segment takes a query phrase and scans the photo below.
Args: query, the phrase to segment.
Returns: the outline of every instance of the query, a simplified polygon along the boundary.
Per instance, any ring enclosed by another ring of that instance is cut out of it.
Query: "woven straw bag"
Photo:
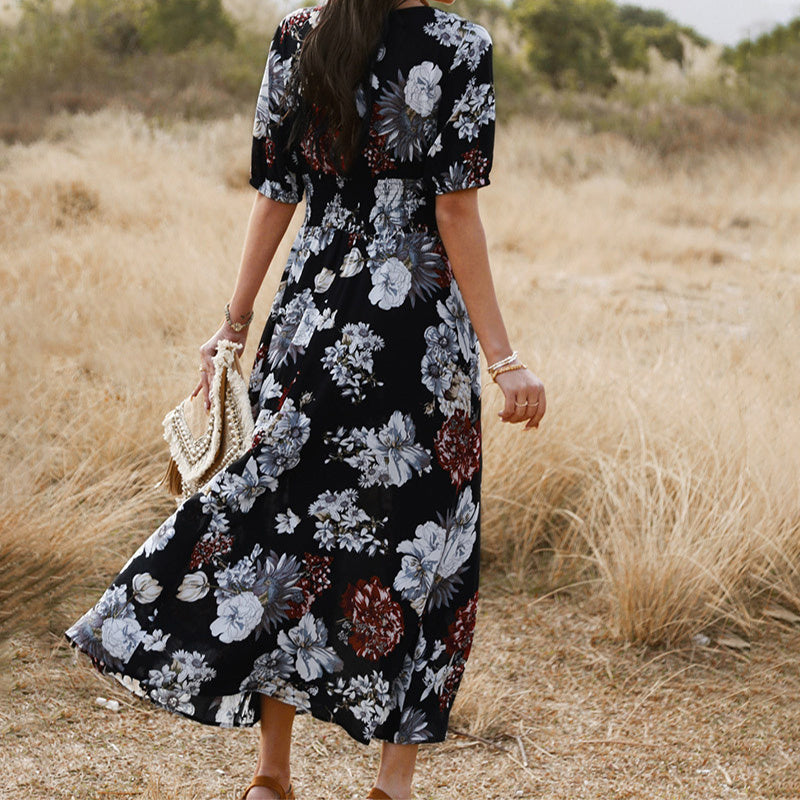
[[[213,359],[214,371],[209,392],[210,409],[206,409],[203,392],[185,399],[165,416],[162,423],[164,430],[163,436],[169,446],[170,458],[166,473],[157,487],[165,483],[178,504],[194,494],[221,470],[246,452],[250,446],[254,431],[254,424],[246,380],[243,374],[237,350],[240,344],[223,338],[217,342],[217,351]]]

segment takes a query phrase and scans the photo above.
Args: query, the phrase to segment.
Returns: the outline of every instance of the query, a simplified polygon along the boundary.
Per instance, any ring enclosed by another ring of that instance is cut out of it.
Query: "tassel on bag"
[[[254,424],[247,386],[237,351],[240,345],[230,340],[218,340],[216,353],[213,358],[214,372],[209,393],[211,408],[206,409],[202,391],[194,397],[187,397],[164,417],[162,423],[164,430],[163,436],[169,446],[170,458],[165,474],[155,488],[164,484],[179,505],[195,493],[220,471],[243,454],[250,446],[254,431]]]

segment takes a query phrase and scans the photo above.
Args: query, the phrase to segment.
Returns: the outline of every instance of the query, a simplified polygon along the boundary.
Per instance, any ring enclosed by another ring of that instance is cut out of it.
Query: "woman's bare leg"
[[[382,742],[381,758],[378,775],[374,785],[381,789],[395,800],[408,800],[411,796],[411,788],[419,744],[398,744]]]
[[[269,775],[276,778],[287,790],[291,782],[290,757],[293,723],[296,712],[295,706],[261,694],[260,744],[258,763],[254,775]],[[266,787],[254,787],[248,792],[246,800],[271,800],[278,797],[277,793]]]

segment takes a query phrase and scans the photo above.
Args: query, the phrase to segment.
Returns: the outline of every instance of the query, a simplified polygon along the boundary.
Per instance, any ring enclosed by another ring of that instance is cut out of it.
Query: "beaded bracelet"
[[[230,315],[230,303],[227,303],[225,307],[225,314],[226,320],[230,326],[234,331],[239,332],[248,326],[252,320],[254,315],[254,310],[250,311],[247,321],[243,323],[233,322]]]

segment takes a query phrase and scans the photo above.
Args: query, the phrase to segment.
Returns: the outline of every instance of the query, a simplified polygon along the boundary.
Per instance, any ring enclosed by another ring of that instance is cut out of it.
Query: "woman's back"
[[[260,192],[286,202],[298,202],[305,190],[307,202],[306,224],[320,225],[345,222],[354,234],[374,235],[390,227],[414,222],[435,231],[433,195],[488,184],[493,150],[495,109],[492,76],[492,42],[485,28],[454,13],[427,6],[411,6],[390,11],[384,35],[369,70],[367,80],[355,94],[358,116],[370,115],[369,132],[349,178],[338,176],[330,160],[330,142],[320,130],[308,130],[299,146],[284,154],[297,101],[288,88],[303,38],[317,22],[320,8],[294,10],[283,18],[272,41],[255,118],[251,182]]]

